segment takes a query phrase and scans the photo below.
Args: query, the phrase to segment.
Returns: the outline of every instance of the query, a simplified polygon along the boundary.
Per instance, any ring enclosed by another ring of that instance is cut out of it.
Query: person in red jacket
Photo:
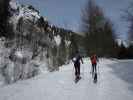
[[[97,66],[98,58],[96,54],[93,54],[90,58],[92,66],[92,73],[96,73],[97,71]]]

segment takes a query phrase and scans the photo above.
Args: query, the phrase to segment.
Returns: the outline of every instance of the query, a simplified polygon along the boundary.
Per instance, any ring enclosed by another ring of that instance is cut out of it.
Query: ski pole
[[[84,78],[84,65],[82,69],[83,76]]]
[[[73,79],[74,77],[74,67],[73,65],[72,74]]]
[[[100,72],[99,63],[98,65],[98,72],[100,76]]]

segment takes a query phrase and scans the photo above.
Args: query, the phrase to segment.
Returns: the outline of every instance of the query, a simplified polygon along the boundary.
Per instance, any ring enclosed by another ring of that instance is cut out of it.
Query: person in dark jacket
[[[81,55],[80,56],[79,51],[76,51],[76,52],[72,60],[74,64],[75,71],[75,75],[76,79],[82,78],[80,76],[80,61],[81,61],[83,65],[83,61]]]

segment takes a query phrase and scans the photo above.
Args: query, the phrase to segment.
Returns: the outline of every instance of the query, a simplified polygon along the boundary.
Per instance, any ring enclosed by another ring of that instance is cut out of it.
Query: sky
[[[32,5],[37,9],[40,11],[41,15],[46,17],[50,23],[56,25],[60,27],[65,27],[63,28],[71,29],[78,32],[79,30],[80,32],[81,16],[82,12],[81,12],[85,5],[87,1],[88,0],[16,0],[21,4],[28,4]],[[126,39],[126,34],[128,30],[128,26],[127,22],[124,19],[123,20],[121,16],[124,15],[123,9],[124,11],[130,5],[131,1],[133,2],[133,0],[99,0],[95,0],[97,4],[98,5],[102,8],[105,14],[108,18],[110,18],[114,25],[114,28],[117,34],[118,38],[125,39]]]

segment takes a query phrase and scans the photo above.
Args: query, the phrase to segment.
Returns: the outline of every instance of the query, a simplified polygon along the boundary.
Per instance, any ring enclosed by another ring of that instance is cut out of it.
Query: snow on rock
[[[12,10],[13,8],[15,11],[18,7],[16,0],[11,0],[10,2],[10,6]]]
[[[15,30],[17,25],[15,24],[17,24],[19,19],[22,18],[24,19],[22,20],[30,20],[36,22],[40,17],[40,16],[39,12],[32,7],[33,6],[27,5],[17,5],[16,1],[14,0],[12,0],[10,3],[10,5],[13,10],[13,12],[11,11],[12,12],[12,16],[9,21],[11,23],[15,26],[14,27]]]
[[[58,46],[59,46],[61,42],[61,38],[58,34],[57,36],[54,36],[54,39],[57,45]]]
[[[23,55],[21,51],[16,51],[15,54],[17,57],[22,58],[23,58]]]
[[[65,43],[67,47],[71,44],[71,41],[65,40]]]
[[[40,18],[39,13],[36,11],[32,9],[29,9],[29,6],[25,5],[27,6],[21,6],[19,7],[20,11],[19,9],[20,12],[18,16],[19,17],[24,17],[25,19],[29,19],[33,20],[37,18],[38,20]]]
[[[120,47],[122,44],[126,47],[129,47],[130,43],[131,42],[127,40],[117,39],[116,40],[116,41]]]
[[[10,84],[8,83],[13,83],[21,79],[25,79],[30,78],[38,74],[39,74],[39,66],[40,66],[38,62],[40,60],[31,60],[32,53],[25,49],[26,50],[17,50],[10,48],[6,48],[4,44],[5,44],[5,40],[4,38],[0,38],[0,83],[6,83]]]

